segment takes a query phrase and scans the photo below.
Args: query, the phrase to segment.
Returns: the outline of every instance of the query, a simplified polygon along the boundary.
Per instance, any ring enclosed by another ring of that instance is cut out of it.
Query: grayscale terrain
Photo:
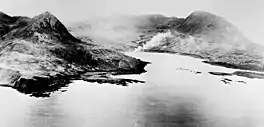
[[[104,4],[93,10],[98,12],[97,16],[88,18],[89,11],[72,15],[68,10],[46,11],[31,17],[22,15],[18,16],[0,11],[0,108],[0,127],[264,127],[264,103],[263,99],[264,93],[264,46],[251,40],[232,22],[216,13],[207,11],[193,11],[184,17],[170,16],[161,13],[131,14],[100,15],[98,10],[105,10],[102,8],[113,5]],[[62,13],[72,20],[80,14],[82,18],[69,22],[60,19],[65,19]],[[63,8],[67,2],[60,2],[48,3],[51,7],[59,3]],[[126,10],[121,6],[114,8],[120,11]],[[73,4],[70,11],[75,12]],[[39,2],[46,8],[47,4]],[[144,8],[152,8],[151,4]],[[175,8],[183,5],[177,4]]]

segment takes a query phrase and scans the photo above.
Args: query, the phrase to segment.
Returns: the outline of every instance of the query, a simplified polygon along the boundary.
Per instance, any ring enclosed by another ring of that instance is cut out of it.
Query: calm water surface
[[[109,84],[105,84],[89,83],[81,81],[75,81],[68,87],[66,92],[61,93],[59,92],[55,93],[49,98],[34,98],[21,94],[10,88],[0,88],[0,127],[264,127],[264,80],[256,80],[243,78],[235,76],[230,78],[234,81],[230,84],[225,84],[220,81],[222,77],[213,76],[208,74],[209,71],[218,71],[231,72],[234,70],[202,64],[201,60],[188,57],[168,54],[146,53],[133,52],[127,54],[153,63],[145,67],[148,72],[141,75],[135,75],[117,76],[120,77],[130,78],[147,81],[143,84],[132,84],[127,87],[117,86]],[[196,71],[202,71],[199,75],[189,71],[181,71],[176,69],[183,68]],[[246,81],[246,84],[235,82],[241,80]]]

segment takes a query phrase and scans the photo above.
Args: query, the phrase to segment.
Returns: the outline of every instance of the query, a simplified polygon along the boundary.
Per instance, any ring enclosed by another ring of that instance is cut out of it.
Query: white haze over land
[[[248,38],[254,42],[264,45],[264,35],[263,37],[264,29],[264,0],[44,0],[0,0],[0,10],[11,15],[23,15],[31,17],[36,15],[45,11],[49,11],[55,15],[63,22],[67,22],[84,20],[88,20],[95,17],[105,16],[109,16],[117,14],[162,14],[167,16],[184,17],[188,16],[192,12],[196,10],[201,10],[211,12],[223,17],[232,23],[239,28],[241,32],[245,34]]]
[[[56,92],[52,94],[50,98],[34,98],[20,93],[14,89],[1,87],[0,92],[0,127],[147,127],[169,127],[176,123],[182,124],[185,122],[196,122],[196,126],[203,127],[264,127],[264,80],[256,79],[252,79],[236,76],[218,76],[210,75],[209,72],[222,72],[231,73],[239,70],[215,66],[203,63],[204,60],[175,54],[138,52],[128,52],[124,54],[143,60],[150,62],[145,68],[147,72],[140,75],[120,75],[112,77],[129,78],[144,81],[146,83],[130,84],[126,87],[109,84],[104,84],[92,83],[81,81],[74,81],[69,86],[61,89],[67,92]],[[0,10],[11,15],[20,15],[32,17],[45,11],[49,11],[61,20],[64,24],[81,21],[87,29],[80,28],[79,35],[90,35],[102,41],[111,41],[119,43],[134,39],[138,30],[134,25],[147,22],[143,19],[132,20],[129,16],[121,17],[112,15],[141,14],[162,14],[168,16],[185,17],[195,10],[201,10],[210,12],[223,17],[238,27],[244,35],[254,42],[264,45],[264,0],[1,0]],[[202,40],[196,37],[186,35],[184,39],[173,36],[178,33],[169,31],[164,33],[159,33],[138,50],[147,49],[162,44],[165,38],[172,38],[178,40],[184,44],[188,41],[191,46]],[[200,43],[196,49],[206,47],[209,43]],[[92,26],[86,25],[87,22],[93,24]],[[228,80],[229,83],[224,83],[223,81]],[[34,34],[39,37],[39,32]]]
[[[150,41],[146,42],[147,43],[142,46],[143,47],[139,47],[135,50],[138,51],[149,49],[151,48],[159,45],[162,44],[162,40],[164,40],[164,39],[169,37],[173,37],[170,31],[164,33],[160,33],[158,34],[152,38],[151,39]]]
[[[134,40],[138,37],[137,32],[138,34],[138,29],[135,25],[144,25],[148,23],[149,21],[145,18],[131,18],[135,16],[133,15],[117,15],[113,16],[105,16],[101,17],[99,16],[95,18],[79,22],[75,22],[66,24],[73,33],[72,34],[79,36],[87,36],[94,40],[98,43],[102,43],[105,44],[105,42],[111,42],[107,44],[115,43],[118,43],[129,44],[130,41]]]

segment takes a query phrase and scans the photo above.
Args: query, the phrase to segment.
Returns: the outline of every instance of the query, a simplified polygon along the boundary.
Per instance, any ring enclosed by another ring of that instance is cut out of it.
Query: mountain
[[[258,71],[264,71],[264,47],[258,44],[254,43],[249,40],[232,24],[223,18],[214,14],[209,13],[201,11],[197,11],[192,13],[187,17],[183,19],[175,19],[155,28],[164,30],[157,35],[152,37],[150,41],[146,42],[141,46],[144,51],[161,52],[169,52],[178,53],[186,55],[190,55],[198,57],[205,59],[205,63],[239,69]]]
[[[147,63],[112,50],[106,49],[99,45],[93,44],[89,41],[81,41],[70,34],[67,29],[55,16],[48,12],[46,12],[32,18],[24,17],[12,17],[2,13],[0,14],[1,34],[2,39],[0,45],[0,84],[14,88],[21,92],[38,96],[43,96],[70,83],[71,80],[78,80],[80,79],[88,81],[109,82],[107,83],[126,84],[127,79],[113,79],[107,75],[118,74],[141,73],[145,71],[144,68]]]
[[[182,21],[180,25],[176,27],[174,27],[174,29],[181,33],[183,33],[194,36],[199,37],[204,39],[205,41],[219,44],[224,43],[222,44],[227,44],[235,46],[239,46],[240,48],[250,46],[247,44],[251,44],[251,42],[232,24],[223,18],[211,13],[200,11],[199,11],[191,13],[186,19]]]
[[[83,40],[88,40],[92,39],[98,44],[102,45],[109,48],[124,51],[131,51],[139,46],[136,41],[144,39],[146,41],[157,34],[159,29],[156,29],[156,27],[161,25],[175,18],[176,17],[168,17],[161,15],[115,15],[117,16],[105,17],[101,17],[78,22],[70,23],[67,26],[70,32],[74,35],[78,37]]]
[[[185,18],[169,17],[161,15],[135,15],[111,17],[100,19],[96,19],[96,21],[91,21],[91,20],[69,25],[70,32],[83,40],[97,40],[93,43],[98,43],[106,47],[123,51],[128,51],[137,50],[157,52],[168,52],[194,56],[204,59],[206,63],[232,68],[257,71],[263,71],[264,61],[263,59],[264,55],[264,46],[252,42],[243,35],[236,26],[224,19],[224,18],[208,12],[200,11],[195,11]]]
[[[4,35],[13,30],[14,29],[25,26],[26,24],[27,26],[27,21],[31,18],[19,16],[14,16],[12,17],[2,12],[0,12],[0,39],[3,39],[3,35]]]

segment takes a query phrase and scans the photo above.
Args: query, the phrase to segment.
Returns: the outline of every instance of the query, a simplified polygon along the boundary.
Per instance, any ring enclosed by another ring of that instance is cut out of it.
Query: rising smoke
[[[86,21],[70,24],[69,23],[69,28],[72,33],[77,36],[86,36],[90,37],[96,41],[98,43],[107,44],[111,45],[112,44],[124,44],[129,45],[133,44],[129,42],[136,40],[137,40],[142,28],[146,27],[151,23],[148,18],[148,17],[144,16],[126,15],[114,15],[116,16],[102,17],[98,17],[89,19]]]

